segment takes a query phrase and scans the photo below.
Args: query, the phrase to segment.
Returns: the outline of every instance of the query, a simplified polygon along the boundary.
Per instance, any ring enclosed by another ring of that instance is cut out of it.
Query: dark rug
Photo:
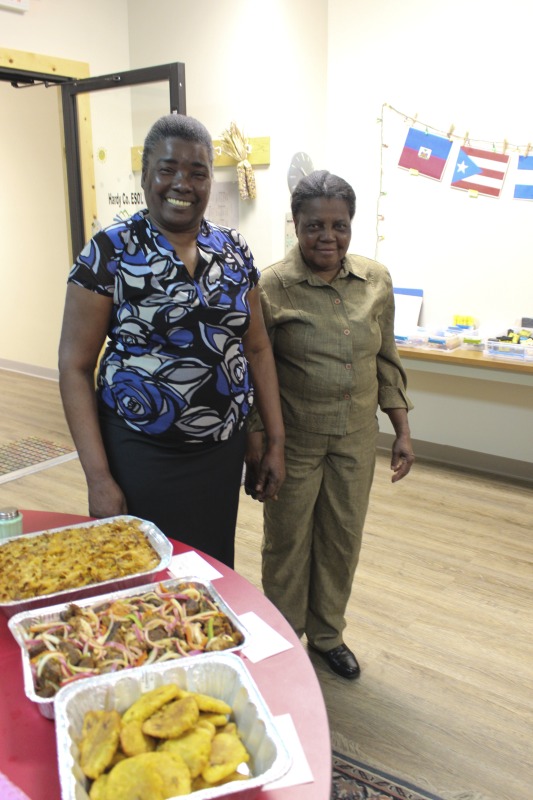
[[[350,757],[333,751],[332,787],[331,800],[442,800],[435,795],[377,769],[368,766]]]

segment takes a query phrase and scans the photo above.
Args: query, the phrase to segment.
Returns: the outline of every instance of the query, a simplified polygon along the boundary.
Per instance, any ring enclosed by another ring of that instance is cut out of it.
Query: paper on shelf
[[[423,299],[423,290],[419,289],[403,288],[395,288],[394,289],[395,312],[394,333],[397,335],[408,335],[417,330]]]

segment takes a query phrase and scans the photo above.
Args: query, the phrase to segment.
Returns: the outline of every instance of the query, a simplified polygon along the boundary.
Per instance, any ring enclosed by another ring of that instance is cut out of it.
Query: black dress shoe
[[[360,667],[353,652],[344,643],[328,651],[317,651],[324,659],[335,673],[347,679],[355,679],[359,677],[360,673]]]

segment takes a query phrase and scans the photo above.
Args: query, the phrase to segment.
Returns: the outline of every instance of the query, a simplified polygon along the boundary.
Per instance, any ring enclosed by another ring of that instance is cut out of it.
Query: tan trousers
[[[279,493],[279,500],[264,503],[264,534],[262,552],[262,581],[265,594],[283,614],[300,637],[305,633],[310,644],[322,652],[342,644],[342,633],[345,627],[345,613],[359,556],[363,530],[374,472],[378,426],[376,421],[372,429],[343,436],[328,436],[290,429],[286,430],[286,479]]]

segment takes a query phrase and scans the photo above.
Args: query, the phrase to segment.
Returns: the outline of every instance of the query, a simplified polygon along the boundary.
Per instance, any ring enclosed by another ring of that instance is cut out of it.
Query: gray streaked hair
[[[342,200],[346,203],[349,213],[350,219],[354,218],[356,206],[356,198],[354,190],[349,183],[342,178],[325,170],[316,170],[301,179],[294,190],[291,199],[291,208],[293,219],[296,220],[300,213],[304,204],[308,201],[319,198],[335,199]]]
[[[176,138],[200,144],[206,147],[208,154],[210,167],[212,171],[214,156],[212,138],[207,129],[201,122],[192,117],[179,114],[168,114],[158,119],[152,126],[145,138],[142,156],[142,172],[145,173],[148,163],[148,159],[159,142],[168,138]]]

